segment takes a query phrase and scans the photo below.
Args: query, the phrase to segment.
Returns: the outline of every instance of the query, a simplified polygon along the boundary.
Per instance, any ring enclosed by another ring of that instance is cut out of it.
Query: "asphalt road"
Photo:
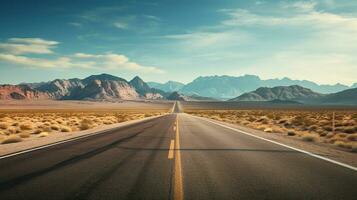
[[[306,199],[357,199],[357,172],[353,170],[262,140],[234,131],[186,114],[175,113],[144,122],[110,131],[98,135],[7,158],[0,160],[0,199],[37,199],[159,199]]]

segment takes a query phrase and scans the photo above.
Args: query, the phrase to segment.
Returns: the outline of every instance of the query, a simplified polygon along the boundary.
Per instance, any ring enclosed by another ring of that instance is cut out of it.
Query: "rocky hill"
[[[9,100],[13,99],[18,100],[23,100],[42,99],[47,99],[52,98],[49,94],[41,92],[30,87],[31,86],[23,85],[1,85],[0,88],[0,99]]]
[[[197,95],[188,95],[188,96],[181,94],[178,92],[174,92],[170,94],[167,98],[168,100],[185,101],[217,101],[217,100],[212,98],[199,96]]]
[[[357,105],[357,88],[352,88],[354,89],[350,89],[335,93],[331,94],[315,99],[315,100],[311,102],[317,104],[322,104],[341,105]]]
[[[57,79],[53,81],[42,83],[38,83],[15,85],[0,85],[0,99],[57,99],[78,100],[87,99],[100,100],[113,99],[130,100],[143,98],[146,99],[156,99],[163,98],[164,91],[151,88],[143,81],[139,77],[135,77],[132,81],[129,82],[122,78],[107,74],[91,75],[84,79]]]
[[[234,76],[225,76],[209,76],[199,77],[194,80],[183,87],[179,92],[188,95],[197,94],[195,95],[210,97],[218,99],[229,99],[234,98],[244,93],[252,91],[257,89],[261,87],[271,87],[282,86],[299,85],[306,88],[310,89],[313,91],[324,94],[333,93],[339,92],[351,88],[343,84],[327,85],[320,85],[315,83],[311,81],[303,80],[293,80],[288,78],[276,79],[268,79],[264,80],[259,77],[254,75]]]
[[[265,87],[261,87],[252,92],[245,93],[237,97],[230,100],[231,101],[262,101],[283,100],[287,100],[306,101],[306,100],[318,98],[324,96],[324,95],[315,92],[311,90],[297,85],[292,85],[294,86],[280,86],[271,88]]]
[[[164,98],[168,95],[167,93],[163,91],[158,89],[152,88],[145,82],[139,77],[137,76],[130,81],[130,84],[134,87],[136,91],[140,96],[145,98],[148,99],[160,99]]]

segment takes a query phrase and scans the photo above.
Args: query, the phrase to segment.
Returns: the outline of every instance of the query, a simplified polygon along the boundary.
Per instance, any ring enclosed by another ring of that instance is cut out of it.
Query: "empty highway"
[[[0,200],[15,199],[119,199],[241,199],[357,199],[357,171],[266,141],[245,134],[187,114],[180,113],[177,105],[173,113],[168,115],[109,131],[89,137],[76,140],[43,149],[6,158],[0,160]]]

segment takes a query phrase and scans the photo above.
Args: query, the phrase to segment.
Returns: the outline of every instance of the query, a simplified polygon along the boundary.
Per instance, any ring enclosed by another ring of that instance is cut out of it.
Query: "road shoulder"
[[[279,133],[266,133],[266,132],[238,125],[220,121],[212,119],[195,116],[191,115],[191,116],[204,119],[205,120],[217,123],[236,129],[251,133],[251,134],[270,140],[299,149],[330,159],[347,164],[352,166],[357,167],[357,153],[349,152],[341,150],[336,149],[326,144],[318,143],[307,142]]]
[[[50,135],[44,138],[32,138],[19,143],[15,143],[5,144],[0,145],[0,159],[6,156],[26,151],[30,151],[33,149],[45,147],[49,145],[54,145],[58,143],[63,143],[67,141],[71,141],[85,137],[88,137],[94,135],[100,134],[108,131],[114,129],[131,125],[137,123],[146,121],[164,116],[165,115],[161,115],[157,116],[148,117],[143,119],[132,120],[114,124],[102,126],[95,128],[87,130],[82,131],[78,131],[67,133],[58,132],[50,134]]]

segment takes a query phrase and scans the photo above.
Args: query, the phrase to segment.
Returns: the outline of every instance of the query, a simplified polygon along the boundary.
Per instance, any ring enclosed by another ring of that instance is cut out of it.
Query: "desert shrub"
[[[33,131],[32,134],[38,134],[42,132],[40,129],[37,129]]]
[[[278,124],[284,124],[288,121],[286,119],[282,119],[278,121]]]
[[[328,133],[326,136],[326,138],[331,138],[336,134],[332,133]]]
[[[331,122],[327,120],[321,120],[320,119],[319,124],[323,126],[331,124]]]
[[[107,120],[103,121],[103,124],[110,125],[108,124],[113,124],[114,122],[110,120]]]
[[[342,123],[343,126],[351,126],[355,125],[355,122],[352,120],[344,120]]]
[[[314,134],[306,133],[301,136],[303,141],[313,142],[317,140],[318,138],[318,136]]]
[[[292,124],[298,126],[303,125],[304,124],[304,120],[302,116],[295,116],[291,121]]]
[[[13,134],[15,134],[17,132],[18,128],[14,127],[10,126],[12,127],[10,127],[7,129],[8,133]]]
[[[80,124],[80,127],[78,127],[82,130],[86,130],[92,128],[94,126],[94,122],[92,120],[88,119],[83,119]]]
[[[326,131],[332,131],[332,127],[330,126],[325,126],[322,128]]]
[[[308,129],[308,130],[313,131],[317,130],[318,126],[316,125],[311,125]]]
[[[266,128],[265,127],[264,132],[269,132],[269,133],[273,132],[272,128]]]
[[[325,132],[319,132],[318,134],[322,137],[323,137],[327,136],[328,132],[324,131]]]
[[[60,130],[61,128],[61,132],[71,132],[72,130],[70,127],[66,126],[61,126]]]
[[[258,122],[259,122],[263,124],[268,124],[269,120],[268,117],[264,116],[261,117],[255,121]]]
[[[20,124],[20,126],[19,126],[21,130],[32,130],[33,129],[33,125],[30,123],[23,123],[25,124]]]
[[[354,133],[355,133],[355,127],[347,127],[343,129],[343,132],[346,133],[351,133],[349,134]]]
[[[22,132],[18,135],[22,138],[29,138],[30,137],[30,133],[28,132]]]
[[[340,138],[346,138],[347,136],[347,134],[343,133],[342,133],[335,134],[335,137]]]
[[[47,132],[42,132],[37,136],[42,137],[46,137],[50,134]]]
[[[351,134],[346,137],[349,141],[357,141],[357,133],[355,134]]]
[[[2,144],[6,144],[11,143],[21,142],[22,140],[22,138],[15,134],[12,134],[6,137],[2,140]]]
[[[58,125],[54,124],[55,125],[51,125],[50,127],[52,130],[56,130],[56,131],[60,130],[60,127]]]
[[[342,141],[335,141],[334,144],[335,145],[339,147],[351,149],[352,148],[352,144],[351,143],[347,143]]]
[[[286,122],[282,125],[287,128],[292,127],[292,124],[290,122]]]
[[[0,125],[0,129],[6,129],[11,125],[9,123],[5,122],[1,122]]]
[[[290,130],[290,131],[287,132],[287,135],[290,136],[295,136],[297,134],[295,132]]]

